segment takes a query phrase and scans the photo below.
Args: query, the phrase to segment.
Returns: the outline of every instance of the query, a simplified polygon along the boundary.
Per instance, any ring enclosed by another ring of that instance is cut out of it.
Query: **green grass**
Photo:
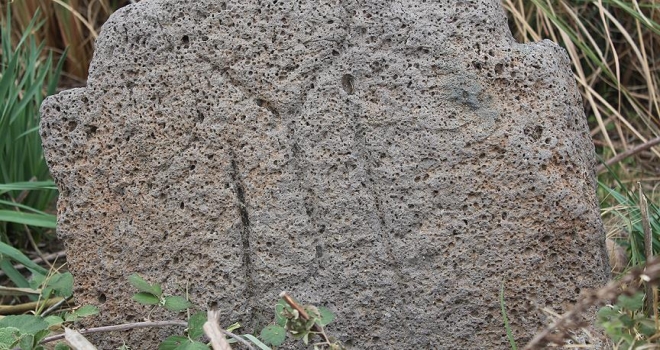
[[[8,8],[5,17],[8,21],[1,23],[0,30],[0,127],[2,137],[0,137],[0,268],[19,287],[27,286],[27,279],[11,265],[15,262],[27,263],[24,255],[11,246],[24,247],[27,242],[32,243],[33,249],[37,250],[36,245],[46,231],[54,229],[56,225],[56,215],[45,212],[53,206],[58,193],[52,181],[44,159],[38,130],[39,122],[39,108],[44,97],[55,92],[63,60],[53,67],[52,52],[43,56],[44,46],[37,43],[31,33],[42,25],[33,19],[17,42],[12,41],[11,30],[11,13]]]
[[[619,182],[614,188],[599,181],[599,186],[608,195],[603,198],[603,202],[608,203],[604,205],[603,215],[606,219],[610,219],[618,223],[617,227],[618,231],[614,233],[612,238],[616,240],[621,246],[625,247],[629,255],[632,266],[637,266],[646,263],[644,232],[643,217],[641,208],[643,204],[639,193],[629,189],[623,184]],[[652,238],[652,251],[654,256],[660,255],[660,207],[651,202],[647,202],[648,214],[647,221],[651,230]]]
[[[505,302],[504,297],[504,281],[501,286],[499,297],[501,312],[502,317],[507,337],[512,350],[518,350],[517,346],[510,324],[509,320],[507,315]]]

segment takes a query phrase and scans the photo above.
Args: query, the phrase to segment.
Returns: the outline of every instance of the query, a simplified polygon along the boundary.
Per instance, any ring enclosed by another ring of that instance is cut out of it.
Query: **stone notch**
[[[69,267],[76,279],[76,302],[100,306],[101,316],[83,326],[95,326],[142,320],[149,311],[130,300],[134,291],[126,280],[134,272],[174,293],[182,294],[187,286],[191,300],[203,308],[213,305],[223,312],[223,325],[241,321],[247,333],[271,323],[278,294],[284,290],[304,302],[328,306],[339,318],[328,330],[354,349],[509,348],[500,312],[499,291],[504,281],[507,310],[519,345],[548,323],[543,308],[563,313],[583,289],[600,287],[608,277],[603,233],[595,194],[594,153],[580,99],[564,50],[548,41],[523,46],[512,39],[499,0],[461,1],[150,0],[120,9],[103,27],[86,87],[63,92],[44,101],[41,132],[47,159],[60,190],[58,234],[67,243]],[[94,337],[104,349],[125,341],[134,348],[149,349],[166,333],[151,330]]]

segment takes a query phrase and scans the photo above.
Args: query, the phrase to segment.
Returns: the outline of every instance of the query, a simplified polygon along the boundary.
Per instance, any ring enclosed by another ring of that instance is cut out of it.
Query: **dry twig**
[[[115,331],[124,331],[133,329],[144,328],[160,327],[173,326],[181,326],[185,327],[189,324],[185,321],[179,320],[169,320],[165,321],[152,321],[132,323],[111,326],[107,326],[77,330],[81,334],[86,334],[106,332]],[[66,336],[63,334],[53,335],[42,340],[41,344],[63,339]]]
[[[596,169],[597,174],[603,173],[607,171],[607,167],[609,167],[621,161],[626,158],[644,151],[656,145],[660,144],[660,136],[650,140],[642,144],[616,156],[608,160],[603,164],[599,165]]]

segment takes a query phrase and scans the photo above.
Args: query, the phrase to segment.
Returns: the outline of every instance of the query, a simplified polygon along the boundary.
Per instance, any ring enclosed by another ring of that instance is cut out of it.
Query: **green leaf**
[[[163,291],[162,293],[162,288],[160,284],[154,284],[153,286],[152,284],[153,290],[153,294],[160,298],[161,296],[162,298]]]
[[[207,320],[207,313],[202,311],[194,314],[189,318],[188,323],[188,335],[190,339],[196,340],[204,334],[203,326]]]
[[[175,349],[178,350],[210,350],[210,348],[205,344],[197,341],[193,341],[189,340],[188,341],[182,344]]]
[[[619,317],[619,319],[624,326],[628,328],[633,328],[634,324],[634,322],[630,316],[631,315],[625,314],[621,314]]]
[[[65,318],[67,322],[74,322],[82,318],[98,314],[99,312],[98,308],[96,306],[90,305],[85,305],[77,309],[72,312],[66,314]]]
[[[634,344],[635,340],[632,334],[622,334],[620,338],[621,339],[624,341],[625,348],[628,349],[633,349],[635,348],[630,345]]]
[[[4,221],[9,222],[31,226],[48,228],[55,229],[56,227],[56,216],[49,214],[44,215],[42,214],[27,213],[10,210],[0,210],[0,221]]]
[[[229,332],[233,332],[233,331],[242,327],[240,323],[238,322],[236,322],[227,327],[226,330]]]
[[[35,345],[38,344],[44,339],[51,333],[49,329],[45,329],[38,332],[34,335],[34,343]]]
[[[153,285],[149,283],[137,274],[131,274],[128,278],[130,284],[141,292],[148,293],[152,294],[158,297],[162,296],[162,290],[159,284],[155,284]]]
[[[157,349],[162,350],[175,350],[181,345],[189,341],[188,337],[182,336],[171,336],[162,341]]]
[[[0,348],[10,349],[19,338],[20,331],[18,328],[4,326],[6,327],[0,327]]]
[[[25,334],[35,334],[40,331],[48,328],[49,324],[45,321],[41,317],[33,315],[10,315],[0,319],[0,327],[11,327],[19,329],[20,333]]]
[[[24,277],[22,273],[17,270],[14,266],[12,261],[9,259],[0,257],[0,268],[15,285],[20,288],[30,288],[29,281]],[[30,299],[35,302],[38,298],[34,295],[30,295]]]
[[[614,318],[617,318],[619,314],[620,313],[613,308],[608,306],[607,306],[600,308],[597,314],[597,319],[599,323],[607,322],[608,321]]]
[[[74,311],[73,314],[77,315],[79,317],[86,317],[98,314],[99,312],[99,308],[93,305],[83,305],[83,306]]]
[[[650,319],[644,319],[639,321],[639,325],[638,328],[640,332],[641,333],[646,336],[649,337],[653,336],[656,332],[656,328],[654,320]]]
[[[325,326],[334,321],[336,317],[334,313],[329,309],[325,307],[318,307],[320,318],[321,319],[316,322],[321,326]]]
[[[53,350],[71,350],[71,349],[67,344],[60,342],[55,345],[55,349]]]
[[[39,289],[42,285],[46,279],[46,275],[45,275],[38,273],[33,273],[29,281],[29,286],[33,289]]]
[[[276,325],[269,325],[262,330],[260,334],[260,338],[267,344],[274,346],[279,346],[285,341],[286,337],[286,330],[282,326]]]
[[[31,334],[22,334],[18,345],[21,349],[22,350],[33,350],[36,344],[35,341],[35,336]]]
[[[148,305],[156,305],[160,304],[160,299],[156,296],[150,293],[145,292],[141,292],[133,295],[132,299],[137,302],[141,304]]]
[[[46,316],[48,317],[43,318],[45,322],[47,322],[49,326],[49,328],[60,325],[64,322],[64,319],[61,317],[53,315]]]
[[[292,308],[282,299],[280,299],[276,305],[275,308],[275,323],[284,328],[288,319],[286,316],[292,311]]]
[[[632,296],[620,295],[617,300],[617,304],[621,307],[627,310],[633,311],[642,310],[643,306],[644,293],[639,292]]]
[[[73,276],[69,271],[64,273],[58,273],[52,276],[49,281],[47,285],[53,289],[58,296],[65,298],[72,296],[73,292]]]
[[[194,305],[184,298],[180,296],[169,296],[164,298],[165,302],[163,306],[168,310],[176,312],[183,311],[193,306]]]
[[[40,274],[44,275],[48,275],[48,270],[45,269],[32,261],[20,251],[7,244],[3,242],[0,242],[0,254],[7,256],[13,260],[22,264],[28,268]],[[23,285],[18,287],[24,287]]]
[[[502,281],[499,298],[501,313],[506,332],[508,340],[512,350],[517,350],[517,345],[511,329],[508,317],[506,310],[504,295],[504,287],[505,283]]]
[[[5,184],[0,184],[0,194],[10,191],[38,190],[41,189],[49,189],[56,190],[57,188],[55,184],[51,179],[47,181],[42,181],[16,182]]]

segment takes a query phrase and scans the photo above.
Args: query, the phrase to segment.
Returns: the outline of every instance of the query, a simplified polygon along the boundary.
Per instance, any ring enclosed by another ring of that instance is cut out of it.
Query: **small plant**
[[[164,296],[161,284],[151,284],[138,275],[134,274],[128,278],[131,285],[140,291],[133,296],[133,300],[141,304],[157,307],[162,307],[169,311],[178,312],[184,311],[194,306],[190,301],[181,296]],[[210,349],[207,345],[199,341],[204,334],[203,326],[206,321],[206,312],[198,312],[189,317],[187,327],[187,334],[183,336],[178,335],[174,335],[167,338],[159,345],[159,350],[190,349]]]
[[[133,296],[133,300],[144,305],[153,305],[154,308],[161,307],[169,311],[178,312],[188,310],[195,307],[187,298],[180,296],[173,295],[167,296],[164,294],[160,284],[151,284],[138,275],[134,274],[129,277],[129,283],[140,291]],[[186,330],[184,335],[173,335],[166,338],[158,347],[159,350],[210,350],[209,344],[202,342],[205,332],[204,325],[209,322],[217,322],[214,316],[207,316],[207,312],[202,311],[189,315]],[[251,342],[263,350],[271,350],[255,337],[251,335],[238,336],[230,332],[240,328],[240,324],[236,323],[227,328],[222,337],[221,342],[231,343],[242,342],[244,343]],[[230,339],[225,339],[224,335],[230,336]]]
[[[73,276],[68,272],[61,273],[45,271],[41,268],[37,268],[28,260],[28,268],[35,270],[27,288],[11,288],[3,287],[3,292],[20,292],[33,296],[37,296],[38,301],[26,304],[32,307],[32,314],[10,315],[0,319],[0,349],[13,349],[17,347],[23,350],[37,350],[44,349],[42,344],[52,332],[62,328],[66,325],[70,325],[82,318],[98,314],[98,309],[93,306],[84,306],[66,311],[56,315],[49,315],[56,308],[72,297],[73,283]],[[69,349],[65,344],[58,344],[55,349]],[[22,310],[24,305],[18,304],[16,310]],[[8,251],[6,245],[2,250],[4,252]],[[25,260],[19,256],[17,260]]]
[[[145,305],[161,306],[170,311],[179,312],[187,309],[193,307],[193,304],[185,298],[181,296],[164,296],[160,284],[150,284],[137,274],[134,274],[128,277],[130,285],[141,291],[133,296],[133,300]]]
[[[337,341],[328,336],[325,331],[324,327],[335,320],[335,316],[328,308],[309,305],[302,306],[287,294],[283,292],[280,296],[280,301],[276,304],[275,311],[275,324],[265,327],[260,334],[265,343],[275,346],[279,346],[285,341],[287,332],[291,334],[293,338],[302,340],[305,345],[309,344],[311,339],[316,336],[320,337],[322,341],[313,344],[315,350],[320,349],[328,349],[335,350],[344,349],[342,345]]]
[[[40,343],[50,332],[48,323],[41,317],[34,315],[9,315],[0,320],[0,349],[12,349],[19,346],[22,350],[29,349],[34,349],[39,350],[43,348]]]
[[[623,349],[634,349],[641,345],[650,343],[651,338],[658,339],[655,335],[659,333],[655,321],[644,313],[644,300],[645,294],[642,292],[637,292],[631,296],[621,295],[617,298],[617,302],[613,305],[609,305],[601,308],[597,315],[597,323],[617,346]]]
[[[254,336],[249,334],[238,336],[230,332],[241,327],[237,322],[221,333],[230,337],[222,340],[232,343],[249,341],[263,350],[272,350],[266,345],[279,346],[286,340],[287,331],[295,339],[301,339],[305,345],[309,345],[311,339],[316,336],[320,337],[322,341],[313,344],[315,350],[327,349],[334,350],[344,349],[341,344],[327,335],[323,328],[335,319],[335,315],[328,309],[324,307],[317,307],[310,305],[302,306],[292,298],[283,292],[280,299],[275,308],[275,324],[265,327],[260,334],[261,341]],[[139,291],[133,296],[134,300],[141,304],[164,308],[171,311],[178,312],[195,307],[188,299],[180,296],[165,296],[160,284],[151,284],[138,275],[134,274],[129,277],[129,283]],[[205,323],[217,321],[211,316],[207,317],[206,312],[198,312],[189,317],[185,335],[175,335],[167,338],[159,345],[159,350],[210,349],[208,344],[201,342],[205,333],[204,328]]]
[[[18,347],[22,350],[39,350],[44,349],[43,344],[44,340],[55,330],[61,329],[66,324],[71,324],[82,318],[98,314],[98,308],[88,305],[66,313],[62,316],[49,316],[45,317],[36,314],[14,315],[10,315],[0,319],[0,349],[13,349]],[[70,349],[64,343],[58,343],[56,349]]]
[[[73,284],[73,276],[69,273],[50,273],[30,261],[19,256],[17,260],[25,262],[34,272],[28,289],[0,287],[0,292],[28,291],[38,296],[39,300],[48,299],[36,303],[31,314],[13,315],[0,319],[0,349],[42,350],[44,344],[64,338],[75,347],[90,349],[95,347],[82,335],[90,332],[123,331],[135,328],[173,326],[186,326],[183,334],[172,335],[163,340],[158,346],[158,350],[210,350],[213,343],[213,349],[230,349],[230,344],[241,343],[251,349],[272,350],[266,343],[277,347],[285,341],[287,332],[295,339],[301,339],[307,346],[315,336],[321,337],[321,341],[311,344],[315,350],[327,349],[332,350],[344,349],[341,344],[327,335],[324,327],[335,319],[335,315],[327,308],[308,305],[303,307],[284,292],[276,307],[275,324],[267,327],[260,333],[263,341],[250,334],[237,335],[232,332],[241,327],[239,323],[234,323],[225,330],[218,328],[218,312],[213,310],[192,312],[196,307],[186,297],[165,294],[160,284],[151,284],[137,274],[129,275],[129,283],[139,291],[132,298],[138,303],[175,312],[187,311],[189,320],[150,321],[99,327],[82,330],[78,332],[67,327],[84,317],[92,316],[99,312],[95,306],[84,306],[54,315],[49,314],[72,296]],[[55,350],[71,349],[65,343],[57,343]],[[125,343],[120,349],[125,350],[130,349]],[[46,301],[58,300],[54,306]],[[52,334],[63,329],[65,334]],[[4,252],[12,252],[5,247]]]

